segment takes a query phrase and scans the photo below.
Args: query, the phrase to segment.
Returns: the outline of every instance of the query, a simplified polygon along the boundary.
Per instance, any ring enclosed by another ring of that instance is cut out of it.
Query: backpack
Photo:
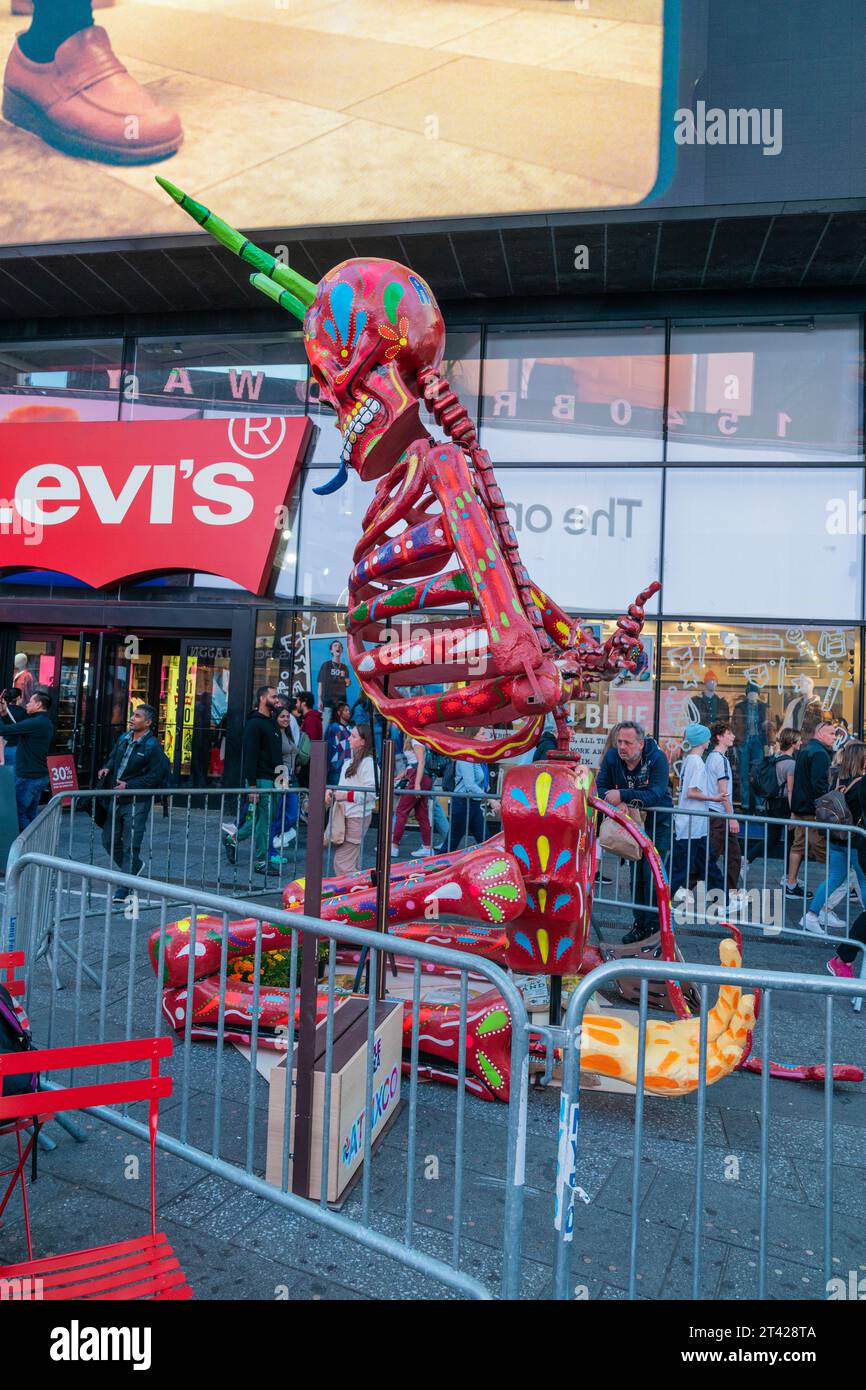
[[[787,798],[782,788],[780,788],[776,771],[777,764],[784,755],[777,755],[771,754],[766,756],[752,769],[751,778],[751,788],[756,797],[768,804],[783,802],[787,805]]]
[[[14,999],[5,986],[0,983],[0,1053],[17,1053],[35,1050],[30,1032],[16,1010]],[[35,1072],[4,1077],[0,1092],[4,1097],[19,1096],[39,1091],[39,1075]],[[37,1165],[39,1122],[34,1116],[33,1129],[34,1138],[31,1153],[31,1181],[35,1183],[37,1176]]]
[[[158,788],[169,788],[176,785],[176,781],[171,761],[160,744],[157,751],[159,755],[157,765],[160,776],[160,781],[156,784]]]
[[[832,789],[818,797],[815,802],[815,815],[817,821],[827,824],[841,826],[853,826],[855,822],[848,805],[845,792],[838,787]],[[842,831],[830,831],[830,841],[845,843],[849,837]],[[848,786],[853,787],[860,778],[858,778]]]
[[[15,1053],[33,1050],[32,1037],[16,1010],[13,997],[5,987],[0,983],[0,1053]],[[38,1087],[37,1073],[23,1074],[6,1077],[2,1084],[2,1096],[21,1095],[36,1091]]]
[[[444,755],[432,749],[428,748],[425,755],[425,770],[431,777],[434,780],[445,775],[449,761]]]
[[[445,793],[452,793],[455,791],[456,783],[456,761],[453,759],[447,759],[447,764],[442,775],[442,788]]]
[[[296,765],[302,768],[307,766],[310,761],[311,753],[311,741],[310,737],[307,733],[301,732],[297,750],[296,761]]]

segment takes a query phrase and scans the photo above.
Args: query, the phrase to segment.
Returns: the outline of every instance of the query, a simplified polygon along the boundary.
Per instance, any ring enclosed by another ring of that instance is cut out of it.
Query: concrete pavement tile
[[[457,92],[437,87],[435,92],[416,92],[399,118],[384,107],[370,119],[359,118],[305,146],[303,164],[284,159],[259,168],[254,182],[246,174],[208,188],[209,201],[229,220],[249,226],[283,225],[289,207],[293,222],[315,224],[346,220],[346,189],[352,190],[352,215],[357,221],[493,213],[507,207],[516,211],[618,204],[640,194],[640,185],[625,189],[604,179],[561,168],[553,175],[542,139],[535,143],[535,159],[476,129],[471,113],[457,123],[452,118]],[[440,122],[437,139],[425,136],[431,114]]]
[[[247,1166],[247,1105],[231,1101],[224,1097],[222,1101],[218,1156],[228,1162]],[[211,1094],[195,1091],[190,1097],[188,1109],[186,1143],[210,1153],[213,1139],[214,1099]],[[266,1144],[266,1097],[264,1104],[260,1104],[253,1134],[252,1171],[264,1173]],[[169,1102],[160,1108],[160,1127],[163,1132],[180,1138],[181,1101],[179,1094],[175,1103]]]
[[[612,1221],[609,1213],[594,1205],[588,1207],[578,1202],[576,1209],[572,1251],[571,1275],[578,1282],[581,1274],[597,1275],[616,1287],[628,1288],[630,1224],[622,1219]],[[641,1276],[642,1295],[651,1298],[658,1297],[678,1239],[678,1233],[669,1227],[641,1220],[638,1229],[637,1271]],[[533,1252],[528,1242],[526,1253],[531,1259]]]
[[[155,99],[181,113],[184,127],[184,144],[171,162],[171,181],[202,196],[210,186],[236,175],[249,176],[250,165],[267,165],[319,136],[345,123],[347,118],[331,110],[184,73],[152,81],[148,87]],[[154,198],[170,213],[170,199],[155,182],[152,168],[111,166],[107,169],[115,179]]]
[[[207,1231],[224,1239],[231,1239],[235,1232],[262,1214],[268,1204],[253,1194],[213,1174],[198,1178],[197,1182],[160,1209],[164,1217],[179,1224]]]
[[[814,1299],[824,1301],[826,1296],[823,1274],[818,1269],[809,1269],[800,1264],[773,1257],[766,1262],[766,1297],[771,1300],[796,1301]],[[751,1300],[757,1298],[759,1285],[757,1258],[737,1257],[732,1249],[715,1297],[721,1300]]]
[[[578,36],[574,45],[544,61],[544,65],[552,68],[635,83],[661,90],[662,30],[651,25],[626,22],[616,24],[611,31],[604,31],[597,37]]]
[[[239,1232],[238,1243],[275,1261],[291,1261],[299,1268],[314,1270],[319,1277],[330,1278],[368,1292],[380,1290],[383,1297],[397,1285],[404,1291],[397,1297],[450,1296],[442,1286],[407,1268],[387,1256],[371,1253],[350,1238],[325,1230],[291,1213],[273,1208]],[[461,1268],[493,1291],[498,1289],[501,1276],[501,1252],[467,1237],[461,1244]],[[450,1264],[452,1255],[451,1233],[433,1229],[419,1220],[413,1229],[413,1248]],[[523,1297],[538,1297],[549,1276],[547,1267],[526,1259],[523,1264]],[[371,1227],[402,1244],[404,1236],[403,1216],[374,1211],[371,1215]],[[357,1207],[349,1203],[341,1211],[352,1220],[357,1216]]]
[[[438,43],[437,47],[470,56],[531,66],[547,63],[566,50],[595,38],[604,42],[619,25],[615,22],[582,15],[576,10],[563,9],[542,13],[523,10],[494,20],[482,28],[477,28],[467,34]]]
[[[861,1219],[866,1218],[866,1172],[863,1168],[840,1164],[833,1164],[833,1206],[840,1211]],[[804,1160],[794,1160],[794,1168],[810,1203],[823,1209],[825,1185],[823,1164],[815,1163]],[[866,1244],[864,1244],[864,1258],[866,1258]]]
[[[305,1277],[301,1272],[259,1256],[252,1257],[248,1250],[238,1248],[230,1243],[171,1222],[164,1222],[161,1227],[170,1241],[196,1299],[212,1299],[238,1301],[259,1300],[273,1301],[278,1295],[285,1298],[287,1288]]]
[[[726,1142],[733,1151],[746,1150],[759,1150],[761,1141],[761,1131],[759,1117],[752,1111],[737,1111],[724,1106],[719,1112],[724,1131]]]
[[[284,42],[276,42],[272,26],[220,14],[210,14],[206,21],[177,9],[122,7],[112,18],[112,43],[121,57],[131,56],[154,63],[164,63],[167,55],[167,25],[170,30],[171,67],[219,82],[229,78],[233,85],[335,110],[449,61],[452,55],[411,45],[383,44],[372,38],[353,38],[349,44],[342,36],[306,31],[288,24]]]
[[[684,1231],[679,1237],[668,1268],[662,1282],[659,1297],[666,1300],[688,1300],[692,1298],[694,1255],[692,1237]],[[702,1299],[712,1300],[718,1296],[717,1292],[731,1247],[720,1241],[705,1239],[702,1244],[700,1262],[700,1295]],[[744,1252],[735,1251],[739,1258]]]
[[[768,1201],[767,1230],[767,1251],[769,1258],[779,1258],[819,1268],[823,1259],[823,1211],[791,1201],[785,1191],[771,1190]],[[703,1229],[705,1236],[743,1247],[753,1253],[759,1249],[759,1204],[755,1195],[737,1190],[737,1184],[706,1183],[704,1190],[704,1216]],[[866,1261],[866,1221],[850,1216],[834,1222],[833,1257],[848,1268]],[[688,1224],[690,1230],[694,1229],[693,1214]]]
[[[664,0],[591,0],[592,13],[600,18],[621,20],[662,26],[664,13]]]
[[[159,229],[159,215],[151,199],[134,189],[118,190],[105,165],[65,155],[51,148],[38,138],[6,122],[0,122],[0,181],[5,192],[0,207],[0,243],[25,244],[62,240],[85,240],[95,238],[105,226],[106,208],[111,208],[111,234],[145,234]],[[35,167],[40,171],[37,179],[32,178]],[[87,305],[82,303],[82,313],[87,312]]]
[[[288,1301],[345,1301],[366,1300],[368,1296],[343,1284],[307,1275],[299,1275],[296,1281],[288,1287]]]
[[[495,153],[517,161],[546,165],[560,172],[620,187],[625,195],[636,190],[644,197],[656,177],[658,158],[658,94],[643,86],[470,57],[456,57],[446,66],[402,82],[399,86],[359,100],[344,108],[357,117],[421,133],[431,113],[437,115],[439,139]],[[622,141],[623,121],[628,113],[630,140]],[[554,195],[546,204],[561,205]]]
[[[84,1144],[80,1143],[54,1125],[48,1131],[58,1146],[51,1154],[39,1153],[40,1176],[34,1188],[34,1200],[42,1198],[44,1180],[56,1176],[64,1186],[74,1185],[83,1192],[94,1191],[143,1208],[149,1204],[150,1157],[148,1144],[132,1136],[83,1115],[74,1115],[74,1121],[89,1136]],[[156,1169],[157,1200],[158,1206],[199,1181],[200,1172],[192,1164],[158,1150]],[[134,1171],[127,1161],[131,1157],[138,1159],[138,1178],[125,1176]]]
[[[518,13],[518,7],[505,4],[485,5],[440,0],[433,15],[419,0],[366,0],[361,10],[349,0],[341,0],[291,19],[294,27],[344,35],[366,37],[377,33],[388,43],[403,43],[423,47],[440,46],[447,41],[493,25],[496,21]]]

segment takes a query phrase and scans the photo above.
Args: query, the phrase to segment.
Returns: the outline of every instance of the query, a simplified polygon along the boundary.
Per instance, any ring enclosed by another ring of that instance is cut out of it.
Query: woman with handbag
[[[375,796],[375,774],[372,732],[369,724],[361,724],[352,728],[350,735],[350,758],[343,766],[337,788],[328,788],[325,794],[326,803],[331,809],[329,826],[334,844],[339,834],[334,820],[343,821],[342,842],[336,845],[333,861],[333,873],[338,876],[352,874],[358,870],[362,843],[371,822]]]
[[[272,850],[277,854],[296,840],[299,805],[299,794],[295,791],[283,791],[282,796],[273,798],[275,809],[270,830]],[[281,763],[278,772],[277,786],[295,785],[295,766],[299,747],[293,736],[298,726],[288,708],[284,704],[277,712],[276,721],[281,743]]]
[[[861,895],[866,903],[866,856],[858,852],[859,837],[850,836],[843,830],[841,839],[834,839],[832,830],[829,835],[828,845],[829,853],[825,874],[800,923],[806,931],[816,935],[824,935],[827,927],[844,931],[846,923],[831,910],[827,901],[848,879],[851,872],[856,875]],[[831,792],[843,793],[852,826],[863,826],[866,807],[866,743],[853,739],[846,742],[838,754],[830,773]]]

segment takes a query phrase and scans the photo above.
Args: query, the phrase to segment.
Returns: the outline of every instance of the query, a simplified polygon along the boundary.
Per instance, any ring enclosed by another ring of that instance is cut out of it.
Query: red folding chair
[[[17,1162],[11,1167],[0,1170],[0,1179],[7,1176],[10,1180],[0,1201],[0,1218],[8,1203],[16,1186],[20,1181],[28,1255],[32,1259],[33,1254],[25,1175],[25,1165],[36,1141],[36,1131],[32,1115],[5,1121],[0,1117],[0,1136],[15,1135],[17,1147]],[[15,1001],[25,992],[24,980],[15,977],[16,968],[23,966],[25,958],[23,951],[0,953],[0,980]],[[22,1006],[16,1002],[16,1011],[23,1027],[28,1028],[28,1022]],[[22,1135],[33,1131],[25,1145],[22,1141]],[[34,1070],[32,1053],[30,1057],[30,1065],[25,1072]]]
[[[111,1081],[10,1097],[0,1096],[0,1120],[26,1120],[27,1124],[65,1111],[144,1100],[149,1102],[148,1122],[151,1154],[150,1187],[151,1209],[150,1233],[137,1238],[33,1261],[28,1229],[28,1262],[0,1267],[0,1281],[14,1281],[23,1299],[113,1299],[189,1299],[193,1295],[166,1236],[156,1230],[155,1165],[159,1099],[171,1095],[173,1079],[159,1073],[159,1059],[172,1054],[172,1038],[163,1037],[123,1042],[111,1042],[25,1053],[0,1055],[0,1090],[4,1076],[26,1073],[37,1067],[40,1074],[61,1070],[150,1061],[150,1075],[142,1079]]]

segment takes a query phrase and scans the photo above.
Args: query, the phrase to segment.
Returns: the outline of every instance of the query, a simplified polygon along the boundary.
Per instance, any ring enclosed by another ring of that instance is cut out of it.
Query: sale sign
[[[71,754],[47,756],[46,760],[49,776],[49,783],[51,795],[70,793],[79,789],[74,759]],[[67,800],[64,805],[72,804]]]
[[[57,570],[97,587],[123,579],[170,571],[196,571],[219,575],[257,594],[266,587],[283,523],[281,512],[295,483],[313,426],[307,417],[239,416],[230,419],[0,425],[0,567]]]

